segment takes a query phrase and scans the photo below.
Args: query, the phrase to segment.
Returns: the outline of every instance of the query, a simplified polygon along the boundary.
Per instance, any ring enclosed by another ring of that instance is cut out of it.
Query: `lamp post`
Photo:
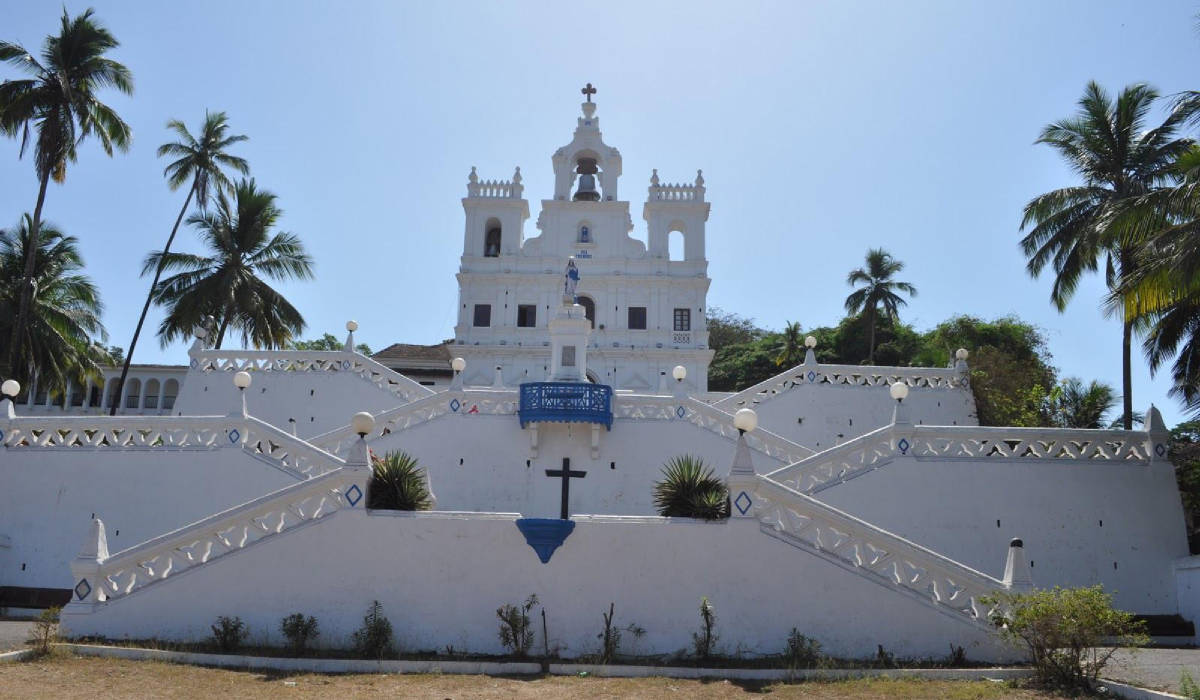
[[[0,404],[3,404],[2,411],[4,416],[9,419],[15,418],[15,400],[20,391],[20,383],[13,379],[7,379],[0,386],[0,393],[4,398]]]
[[[358,323],[354,320],[350,320],[346,322],[345,327],[348,332],[347,338],[344,345],[344,352],[355,352],[354,333],[358,328]]]
[[[367,468],[370,464],[370,457],[366,441],[366,437],[373,431],[376,422],[373,416],[368,412],[358,412],[353,415],[351,422],[352,429],[359,437],[353,448],[351,455],[346,461],[347,467]]]
[[[451,386],[452,390],[462,390],[463,386],[463,378],[462,373],[465,369],[467,365],[466,360],[460,356],[454,358],[451,362],[451,366],[454,373]]]
[[[812,365],[816,363],[814,350],[817,344],[817,339],[813,335],[808,335],[803,342],[806,348],[804,364],[806,365]]]
[[[241,399],[241,411],[242,417],[248,416],[245,390],[252,384],[252,378],[249,372],[243,370],[236,373],[233,378],[234,385],[238,388]]]
[[[686,393],[684,388],[683,381],[687,375],[687,371],[685,367],[681,365],[678,365],[673,368],[672,373],[673,378],[676,380],[675,391],[675,397],[683,397]]]
[[[727,483],[730,500],[730,516],[736,518],[752,517],[753,495],[756,485],[756,475],[746,437],[747,433],[752,432],[757,428],[758,418],[754,410],[747,408],[741,408],[734,415],[734,426],[738,431],[734,457]]]
[[[896,402],[893,413],[892,424],[906,424],[910,422],[907,418],[903,406],[903,402],[909,393],[909,387],[904,382],[898,381],[891,384],[889,388],[889,394]]]

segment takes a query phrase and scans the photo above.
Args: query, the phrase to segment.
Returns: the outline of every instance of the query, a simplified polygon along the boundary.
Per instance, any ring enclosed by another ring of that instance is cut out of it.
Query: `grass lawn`
[[[684,699],[723,698],[746,695],[767,695],[773,698],[918,698],[964,700],[1003,698],[1048,698],[1053,696],[989,681],[957,682],[907,680],[866,680],[780,684],[662,679],[614,679],[563,677],[518,678],[453,675],[333,675],[266,673],[202,668],[158,662],[76,657],[61,652],[45,659],[0,665],[0,698],[54,697],[58,699],[112,697],[194,698],[201,695],[213,698],[417,697],[422,698],[644,698],[670,697]]]

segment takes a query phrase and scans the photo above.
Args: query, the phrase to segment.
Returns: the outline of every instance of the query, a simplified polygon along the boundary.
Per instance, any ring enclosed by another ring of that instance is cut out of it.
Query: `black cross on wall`
[[[571,478],[583,478],[587,475],[585,471],[574,470],[570,470],[570,462],[569,458],[563,458],[561,470],[553,470],[547,469],[545,474],[549,477],[561,477],[561,500],[560,519],[564,520],[568,519],[569,485]]]

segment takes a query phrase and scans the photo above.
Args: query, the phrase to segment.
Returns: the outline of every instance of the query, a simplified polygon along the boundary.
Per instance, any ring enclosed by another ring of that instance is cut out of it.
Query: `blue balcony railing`
[[[531,422],[582,422],[603,424],[610,431],[613,419],[612,406],[612,386],[589,383],[553,382],[533,382],[521,384],[520,391],[519,420],[522,428]]]

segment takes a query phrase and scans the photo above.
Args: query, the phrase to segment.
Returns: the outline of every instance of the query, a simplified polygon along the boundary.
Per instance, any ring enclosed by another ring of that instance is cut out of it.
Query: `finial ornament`
[[[513,183],[518,184],[522,183],[522,178],[520,170],[520,166],[516,166],[514,174],[512,179]]]
[[[702,170],[698,168],[695,183],[698,187],[704,185],[705,181],[702,175]]]
[[[592,102],[591,96],[597,93],[597,89],[593,87],[589,81],[585,87],[581,89],[581,93],[584,94],[588,103]]]
[[[652,186],[656,186],[660,183],[656,168],[652,170],[652,176],[650,180]]]
[[[478,178],[476,170],[476,166],[472,166],[470,173],[468,178],[470,183],[474,184],[478,182]]]

